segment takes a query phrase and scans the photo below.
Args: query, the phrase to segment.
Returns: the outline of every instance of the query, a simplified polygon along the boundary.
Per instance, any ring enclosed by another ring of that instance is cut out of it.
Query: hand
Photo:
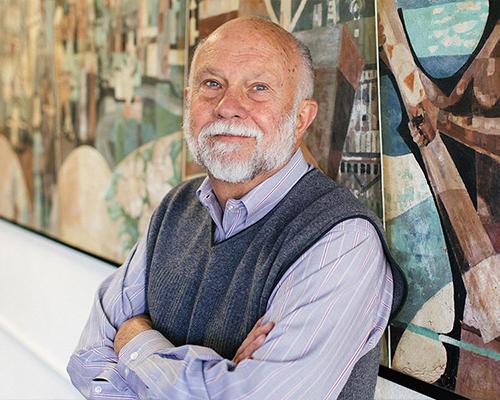
[[[121,349],[131,340],[136,336],[144,331],[152,329],[152,323],[148,315],[138,315],[127,320],[120,326],[116,334],[114,341],[114,352],[118,355]]]
[[[267,336],[274,326],[274,323],[270,321],[263,325],[261,325],[262,321],[261,317],[256,323],[238,349],[232,361],[237,364],[245,359],[250,359],[255,351],[263,344]]]

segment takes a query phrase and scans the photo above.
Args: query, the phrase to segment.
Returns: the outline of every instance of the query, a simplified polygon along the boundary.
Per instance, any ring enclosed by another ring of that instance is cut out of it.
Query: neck
[[[214,192],[221,206],[221,209],[224,211],[226,203],[229,199],[239,199],[261,183],[284,167],[284,165],[270,171],[259,175],[253,179],[247,182],[237,183],[230,183],[219,180],[209,174],[210,179],[213,192]]]

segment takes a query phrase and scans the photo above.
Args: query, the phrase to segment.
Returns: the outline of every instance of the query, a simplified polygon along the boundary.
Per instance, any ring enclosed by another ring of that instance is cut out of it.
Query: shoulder
[[[323,258],[336,258],[348,252],[361,250],[361,248],[372,247],[378,252],[383,250],[381,238],[377,228],[370,220],[363,218],[350,218],[338,223],[320,237],[318,241],[309,249],[304,253],[303,257],[313,257],[323,253]]]
[[[369,220],[365,218],[356,217],[354,218],[350,218],[343,221],[334,226],[323,238],[328,235],[336,232],[346,234],[357,235],[364,238],[373,238],[379,240],[379,236],[378,232],[373,223]]]

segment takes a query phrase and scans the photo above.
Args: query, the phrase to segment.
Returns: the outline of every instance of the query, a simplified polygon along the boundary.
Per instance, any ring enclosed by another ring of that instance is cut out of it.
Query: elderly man
[[[124,264],[101,285],[86,328],[67,368],[73,382],[87,398],[226,399],[310,399],[337,398],[357,361],[378,344],[393,305],[393,280],[385,242],[375,217],[356,202],[349,193],[306,163],[299,148],[306,130],[315,117],[318,105],[312,98],[313,73],[309,51],[291,35],[275,24],[256,18],[240,18],[224,24],[198,46],[193,59],[186,96],[185,131],[190,151],[207,171],[209,177],[186,182],[169,192],[153,215],[146,236],[139,241]],[[396,264],[397,291],[404,291]]]

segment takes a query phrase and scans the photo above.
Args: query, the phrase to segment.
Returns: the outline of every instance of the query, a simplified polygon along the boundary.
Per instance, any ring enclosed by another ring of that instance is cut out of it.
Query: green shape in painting
[[[155,108],[154,112],[156,132],[157,137],[163,136],[177,132],[181,129],[182,123],[182,98],[178,97],[172,82],[157,84],[155,88]]]
[[[396,319],[407,325],[424,304],[428,300],[442,288],[452,280],[451,268],[439,216],[433,199],[430,197],[393,219],[386,222],[387,235],[392,254],[406,275],[408,282],[408,295],[406,303]]]

